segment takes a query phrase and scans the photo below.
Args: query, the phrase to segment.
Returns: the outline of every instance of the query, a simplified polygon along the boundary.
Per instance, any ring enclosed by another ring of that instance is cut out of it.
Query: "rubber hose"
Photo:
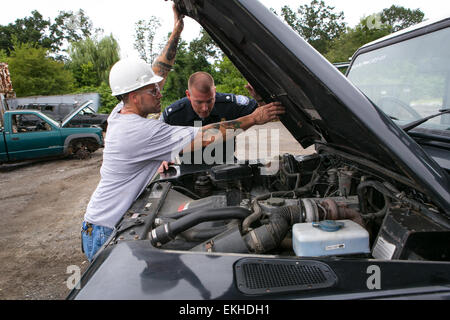
[[[242,220],[249,216],[251,212],[247,209],[240,207],[227,207],[225,208],[210,209],[190,214],[175,221],[160,226],[152,230],[151,235],[151,242],[153,245],[164,244],[171,241],[179,234],[201,223],[209,221],[215,221],[237,219]]]
[[[279,212],[273,213],[269,218],[269,223],[258,228],[252,231],[244,237],[244,239],[250,249],[259,254],[268,252],[278,247],[285,238],[291,226],[294,224],[302,221],[301,208],[298,206],[293,206],[291,207],[287,207],[281,208]]]
[[[224,232],[230,228],[228,223],[227,225],[222,226],[209,228],[205,230],[199,230],[191,229],[186,231],[181,234],[186,240],[190,242],[194,242],[205,241],[214,237]]]

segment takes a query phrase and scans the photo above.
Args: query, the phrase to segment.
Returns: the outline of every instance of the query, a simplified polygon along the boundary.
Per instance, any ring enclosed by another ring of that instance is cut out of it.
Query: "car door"
[[[7,142],[10,161],[14,161],[39,158],[63,154],[64,149],[63,147],[59,128],[55,127],[51,122],[37,114],[30,113],[12,114],[12,129],[10,134],[6,135],[6,144]]]

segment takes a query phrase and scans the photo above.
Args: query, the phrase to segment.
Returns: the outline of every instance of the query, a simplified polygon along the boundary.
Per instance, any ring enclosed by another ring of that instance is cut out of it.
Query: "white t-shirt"
[[[123,216],[148,185],[163,161],[172,161],[177,154],[194,139],[199,129],[194,127],[184,127],[170,126],[158,120],[146,119],[134,114],[119,114],[124,104],[120,103],[112,112],[108,120],[108,128],[105,139],[105,146],[103,154],[103,164],[101,170],[101,180],[88,205],[84,221],[100,226],[114,228]]]

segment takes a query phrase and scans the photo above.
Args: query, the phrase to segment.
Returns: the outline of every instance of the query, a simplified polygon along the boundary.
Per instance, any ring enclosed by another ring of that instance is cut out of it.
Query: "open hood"
[[[61,122],[61,127],[63,127],[69,123],[74,117],[80,113],[80,111],[92,104],[93,104],[93,100],[89,100],[80,105],[80,106],[76,108],[64,118]]]
[[[449,175],[433,160],[420,147],[380,110],[376,107],[329,62],[278,17],[256,0],[174,0],[179,10],[184,14],[199,22],[266,102],[279,101],[287,108],[287,114],[282,119],[283,123],[304,148],[314,144],[325,144],[330,147],[376,163],[380,166],[404,176],[438,202],[446,212],[450,212]]]

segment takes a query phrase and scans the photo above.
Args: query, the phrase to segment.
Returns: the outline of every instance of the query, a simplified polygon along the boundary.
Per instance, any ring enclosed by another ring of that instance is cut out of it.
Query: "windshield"
[[[449,108],[450,82],[450,27],[435,32],[414,38],[369,52],[357,56],[349,72],[348,77],[367,97],[396,122],[401,126],[434,114],[445,108]],[[432,129],[445,134],[450,128],[450,115],[446,114],[432,119],[417,127],[421,129]]]

